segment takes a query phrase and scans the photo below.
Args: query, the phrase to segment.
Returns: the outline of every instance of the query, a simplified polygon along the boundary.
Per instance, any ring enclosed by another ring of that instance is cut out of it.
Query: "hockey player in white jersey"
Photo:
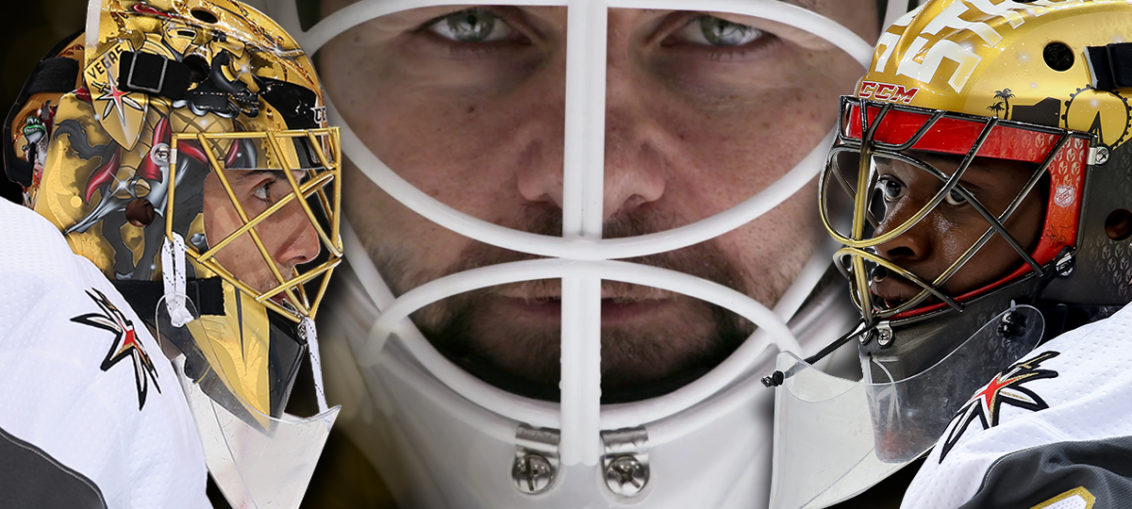
[[[1118,396],[1129,383],[1120,370],[1129,354],[1112,336],[1125,325],[1124,314],[1074,331],[1034,349],[1038,343],[1111,314],[1132,298],[1132,243],[1130,118],[1132,9],[1126,2],[941,0],[928,3],[882,33],[872,64],[853,95],[842,100],[842,125],[820,185],[822,216],[832,236],[844,245],[834,258],[849,281],[864,324],[847,338],[858,343],[865,380],[859,384],[826,376],[794,357],[780,359],[775,506],[821,507],[875,481],[932,448],[904,501],[904,507],[1089,507],[1118,507],[1129,484],[1123,467],[1102,441],[1130,435]],[[1055,442],[1051,447],[1009,453]],[[830,449],[837,453],[807,457]]]
[[[848,328],[853,316],[830,264],[813,205],[816,175],[836,122],[835,103],[862,72],[885,13],[903,13],[909,1],[521,1],[465,6],[428,1],[281,1],[269,3],[269,13],[294,31],[303,26],[300,43],[317,56],[328,89],[330,117],[344,129],[345,173],[348,271],[324,320],[330,393],[348,408],[343,424],[402,507],[762,507],[767,501],[770,395],[757,384],[778,349],[809,352]]]
[[[320,86],[308,57],[275,22],[242,4],[225,0],[155,1],[91,1],[85,33],[63,42],[34,71],[4,124],[4,170],[24,188],[29,210],[8,203],[0,207],[5,242],[0,247],[0,280],[12,297],[3,305],[0,362],[0,507],[207,507],[205,467],[234,507],[297,507],[338,409],[328,408],[322,396],[313,319],[341,253],[337,209],[340,188],[338,132],[326,125]],[[284,413],[299,368],[309,356],[316,387],[297,386],[316,395],[317,415],[304,419]]]

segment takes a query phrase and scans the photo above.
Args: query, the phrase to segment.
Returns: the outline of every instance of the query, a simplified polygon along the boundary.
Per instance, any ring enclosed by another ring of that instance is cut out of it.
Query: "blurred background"
[[[6,117],[27,75],[54,45],[66,37],[83,29],[87,0],[23,0],[6,3],[0,15],[0,114]],[[0,193],[5,198],[19,202],[19,187],[0,177]],[[7,138],[3,143],[12,143]]]

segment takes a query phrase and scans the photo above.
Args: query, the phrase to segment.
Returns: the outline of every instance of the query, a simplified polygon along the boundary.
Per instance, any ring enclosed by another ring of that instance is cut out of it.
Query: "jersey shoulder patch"
[[[1059,355],[1059,352],[1048,350],[1039,354],[1020,361],[1012,365],[994,377],[974,394],[960,409],[945,431],[938,462],[942,462],[973,422],[977,421],[983,430],[999,425],[1000,411],[1003,404],[1033,411],[1039,411],[1050,407],[1038,393],[1023,385],[1034,380],[1058,377],[1057,371],[1041,368],[1042,363]]]
[[[144,407],[150,383],[160,394],[161,390],[157,382],[158,375],[152,360],[145,350],[138,331],[131,320],[98,289],[92,288],[85,292],[93,301],[100,311],[72,317],[71,321],[107,331],[113,335],[107,352],[99,367],[105,372],[124,360],[129,360],[129,365],[133,367],[139,410]]]

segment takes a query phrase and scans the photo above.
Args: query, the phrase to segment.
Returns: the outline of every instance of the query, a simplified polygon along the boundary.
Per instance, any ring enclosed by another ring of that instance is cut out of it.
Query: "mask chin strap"
[[[176,327],[182,327],[194,318],[188,310],[186,304],[185,246],[183,238],[175,232],[165,238],[162,250],[162,267],[165,301],[171,324]]]
[[[863,322],[852,331],[835,340],[818,352],[804,360],[805,364],[812,365],[838,349],[852,339],[862,335],[871,333],[875,329],[875,325],[866,327]],[[772,374],[762,378],[761,381],[765,387],[772,388],[779,386],[788,378],[797,372],[795,371],[784,372],[776,369]],[[800,367],[796,367],[795,370],[800,369]]]
[[[317,335],[317,332],[313,322],[309,317],[303,317],[300,323],[299,332],[302,338],[306,341],[308,348],[309,359],[311,366],[317,401],[320,414],[326,412],[328,408],[324,394],[323,383],[323,379]]]

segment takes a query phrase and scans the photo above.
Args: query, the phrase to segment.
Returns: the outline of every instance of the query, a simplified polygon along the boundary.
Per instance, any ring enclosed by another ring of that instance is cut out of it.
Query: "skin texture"
[[[297,201],[293,200],[254,227],[282,276],[287,280],[291,277],[296,266],[313,260],[321,250],[316,230]],[[282,170],[263,171],[226,171],[226,176],[247,217],[251,220],[281,198],[293,191]],[[236,277],[259,292],[271,290],[280,283],[259,251],[250,234],[244,233],[216,253],[216,260]],[[231,200],[227,195],[216,172],[212,171],[205,179],[203,195],[205,234],[212,245],[227,237],[244,224]],[[304,175],[295,171],[295,178],[300,181]]]
[[[701,23],[706,13],[650,10],[614,10],[609,18],[603,218],[605,238],[639,235],[688,224],[730,208],[765,188],[795,165],[835,123],[838,95],[849,92],[862,70],[849,56],[811,35],[767,20],[720,14],[705,23],[734,22],[757,30],[726,33],[732,47],[706,38]],[[555,7],[494,7],[473,13],[475,21],[491,18],[495,28],[483,42],[452,41],[453,28],[469,18],[463,6],[412,10],[368,21],[335,38],[319,52],[322,77],[339,112],[374,154],[420,190],[463,212],[503,226],[550,235],[561,235],[566,11]],[[715,365],[750,334],[753,325],[701,301],[651,288],[604,282],[602,309],[603,393],[607,400],[630,399],[668,391]],[[429,306],[414,315],[415,322],[443,354],[481,377],[535,397],[555,398],[559,364],[559,282],[552,279],[473,291]],[[686,272],[735,288],[769,306],[775,303],[808,258],[820,238],[813,185],[756,221],[705,243],[635,261]],[[396,294],[455,271],[529,257],[481,244],[439,227],[403,207],[348,163],[344,177],[344,211],[379,269]],[[877,29],[872,0],[815,1],[816,9],[872,40]],[[323,2],[324,16],[351,2],[338,0]]]
[[[877,253],[931,283],[960,257],[991,226],[968,201],[957,196],[952,200],[945,200],[905,233],[877,247]],[[886,213],[877,230],[878,235],[898,227],[929,201],[942,186],[942,181],[921,169],[902,161],[879,160],[879,188],[884,187]],[[1036,169],[1027,163],[981,158],[976,158],[960,180],[960,185],[969,191],[994,216],[1000,216]],[[997,280],[1018,267],[1023,260],[1001,235],[995,234],[970,260],[941,286],[948,295],[960,295]],[[1043,181],[1030,192],[1016,211],[1004,224],[1009,234],[1028,252],[1037,244],[1044,215]],[[903,278],[891,275],[874,276],[870,286],[873,294],[892,303],[907,300],[919,292],[919,288]],[[959,158],[916,154],[947,175],[953,175],[960,162]]]

